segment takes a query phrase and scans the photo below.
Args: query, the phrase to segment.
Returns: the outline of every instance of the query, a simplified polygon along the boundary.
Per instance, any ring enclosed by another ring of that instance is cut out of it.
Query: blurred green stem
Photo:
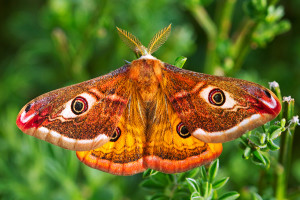
[[[290,100],[283,101],[283,117],[288,120],[286,121],[290,124],[288,128],[283,133],[281,137],[281,149],[280,147],[278,166],[276,188],[275,187],[276,195],[276,199],[278,200],[282,200],[286,199],[287,194],[287,190],[288,178],[290,169],[291,161],[292,146],[295,128],[297,124],[298,123],[291,123],[292,119],[294,115],[294,99],[290,99]]]
[[[219,1],[217,2],[216,21],[218,32],[218,38],[222,40],[228,39],[231,26],[231,20],[234,7],[236,3],[236,0],[222,0],[224,1]]]
[[[243,27],[237,35],[237,39],[235,41],[233,46],[232,47],[232,54],[235,61],[235,64],[233,69],[231,73],[233,73],[238,70],[239,70],[250,48],[251,38],[252,40],[252,35],[255,31],[258,24],[257,22],[250,19],[246,19],[244,23],[242,23]]]
[[[222,41],[228,39],[231,26],[231,19],[234,7],[236,3],[236,0],[225,0],[223,1],[219,1],[217,6],[216,19],[216,25],[212,20],[203,6],[199,5],[193,5],[188,8],[198,23],[204,30],[207,36],[208,40],[204,70],[205,73],[214,74],[216,73],[216,69],[220,64],[220,59],[217,52],[217,45],[218,41]]]
[[[207,73],[213,74],[214,71],[215,61],[217,57],[216,51],[217,35],[217,29],[214,23],[203,6],[196,4],[198,5],[189,6],[188,8],[196,20],[203,29],[205,32],[208,38],[208,42],[207,49],[206,59],[204,71]]]

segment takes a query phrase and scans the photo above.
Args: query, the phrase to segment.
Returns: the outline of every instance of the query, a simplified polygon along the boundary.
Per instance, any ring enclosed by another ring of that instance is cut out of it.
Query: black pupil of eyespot
[[[84,105],[83,104],[82,102],[78,101],[77,100],[74,107],[75,111],[81,111],[82,110]]]
[[[271,98],[271,94],[268,92],[270,91],[264,90],[264,93],[268,96],[266,97]]]
[[[25,112],[28,112],[30,110],[31,106],[31,104],[28,104],[26,108],[25,107]]]
[[[219,93],[218,93],[214,95],[213,98],[216,103],[221,103],[222,101],[222,95]]]
[[[188,128],[187,130],[186,126],[182,126],[181,130],[180,130],[183,135],[185,135],[189,133]]]
[[[218,106],[222,106],[225,102],[225,95],[222,90],[216,88],[216,89],[211,90],[208,97],[209,103],[211,103],[213,105]]]
[[[178,135],[182,138],[187,138],[191,136],[191,135],[188,130],[186,126],[183,126],[185,125],[181,122],[177,125],[177,129],[176,127]]]
[[[88,108],[88,104],[86,100],[82,97],[77,97],[72,101],[71,108],[72,112],[77,115],[84,113]]]
[[[112,136],[110,140],[112,142],[116,142],[119,138],[121,134],[121,131],[119,127],[117,127]]]
[[[113,134],[112,139],[115,139],[117,136],[117,132],[116,130]]]

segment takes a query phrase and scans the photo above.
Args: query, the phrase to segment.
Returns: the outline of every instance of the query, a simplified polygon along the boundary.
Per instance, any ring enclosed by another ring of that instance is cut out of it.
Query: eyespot
[[[25,109],[26,114],[30,109],[32,105],[33,104],[28,104]]]
[[[81,114],[87,110],[88,108],[88,104],[85,98],[78,96],[80,97],[76,97],[72,102],[71,105],[71,109],[73,113],[77,115]]]
[[[116,142],[119,138],[121,134],[121,131],[119,127],[117,127],[113,134],[112,138],[109,140],[112,142]]]
[[[184,125],[181,121],[177,126],[176,128],[177,132],[178,133],[180,137],[185,138],[187,138],[191,136],[191,135],[188,130],[186,126],[184,126]]]
[[[271,95],[269,91],[268,90],[264,90],[264,92],[268,98],[271,98]]]
[[[225,102],[225,96],[223,91],[219,89],[214,89],[210,91],[208,98],[210,103],[217,106],[222,106]]]

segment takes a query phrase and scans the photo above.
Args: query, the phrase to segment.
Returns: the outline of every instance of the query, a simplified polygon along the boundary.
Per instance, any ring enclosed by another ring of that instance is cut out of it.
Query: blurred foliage
[[[152,195],[154,190],[144,189],[143,185],[150,177],[143,179],[141,174],[130,177],[118,177],[89,168],[80,163],[73,152],[65,150],[21,133],[15,125],[16,116],[23,105],[35,97],[48,91],[102,75],[123,65],[125,60],[133,60],[136,56],[120,41],[115,26],[132,32],[146,45],[157,31],[172,23],[172,32],[168,41],[153,55],[168,63],[183,66],[184,58],[175,61],[176,57],[183,56],[188,58],[183,68],[214,74],[224,74],[256,82],[265,85],[270,81],[276,80],[280,84],[283,96],[292,95],[296,100],[294,113],[299,113],[300,86],[300,26],[299,1],[255,0],[226,0],[222,1],[204,0],[135,0],[119,1],[91,0],[87,1],[73,0],[49,0],[45,1],[27,0],[0,1],[0,89],[0,105],[1,109],[0,120],[0,199],[85,199],[143,199],[147,196]],[[289,119],[286,115],[286,124],[270,124],[261,131],[266,136],[252,132],[246,140],[237,140],[224,144],[224,150],[220,158],[219,177],[231,177],[219,194],[232,190],[238,191],[241,199],[259,199],[274,196],[273,187],[265,187],[265,183],[271,183],[275,177],[272,171],[241,159],[242,155],[257,158],[263,164],[269,162],[265,157],[264,147],[277,149],[276,132],[286,131],[281,135],[288,135]],[[299,197],[300,170],[300,146],[296,144],[300,140],[299,129],[295,130],[294,139],[285,141],[294,143],[290,159],[291,163],[282,163],[290,166],[290,176],[284,178],[289,180],[286,187],[296,191],[289,191],[295,198]],[[182,176],[182,182],[191,190],[185,190],[185,195],[196,187],[195,200],[198,194],[209,196],[200,189],[214,183],[190,174],[206,168],[202,167],[192,171],[175,175],[158,175],[164,177],[170,177],[172,187],[172,177]],[[272,151],[266,155],[278,157],[278,151]],[[244,152],[239,150],[240,141],[244,142]],[[274,162],[271,157],[270,164]]]

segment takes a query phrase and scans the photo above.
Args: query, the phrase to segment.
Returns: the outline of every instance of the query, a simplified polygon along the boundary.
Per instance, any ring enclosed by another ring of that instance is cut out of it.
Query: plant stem
[[[259,23],[250,19],[246,19],[244,23],[241,24],[243,24],[243,28],[241,30],[237,35],[237,38],[232,48],[232,54],[235,61],[235,64],[231,72],[232,73],[238,70],[241,66],[249,50],[250,45],[253,33],[254,33],[258,24]]]
[[[284,131],[281,137],[281,149],[280,147],[278,166],[280,168],[282,168],[282,173],[277,172],[277,181],[275,190],[276,192],[276,199],[278,200],[282,200],[286,198],[287,194],[287,188],[289,172],[290,171],[291,159],[292,147],[295,128],[297,124],[293,123]],[[294,115],[294,99],[289,99],[291,100],[285,101],[283,103],[283,117],[287,120],[288,124],[293,117]]]
[[[231,19],[234,7],[236,3],[236,0],[224,0],[222,1],[218,1],[217,9],[216,14],[216,19],[217,29],[219,30],[218,34],[218,38],[222,40],[228,39],[229,33],[231,26]]]
[[[200,26],[202,27],[206,34],[208,39],[207,50],[206,60],[205,63],[204,72],[211,74],[213,74],[215,66],[215,61],[217,58],[216,51],[217,33],[217,29],[214,23],[203,6],[199,5],[192,5],[194,6],[189,6],[188,8]]]

